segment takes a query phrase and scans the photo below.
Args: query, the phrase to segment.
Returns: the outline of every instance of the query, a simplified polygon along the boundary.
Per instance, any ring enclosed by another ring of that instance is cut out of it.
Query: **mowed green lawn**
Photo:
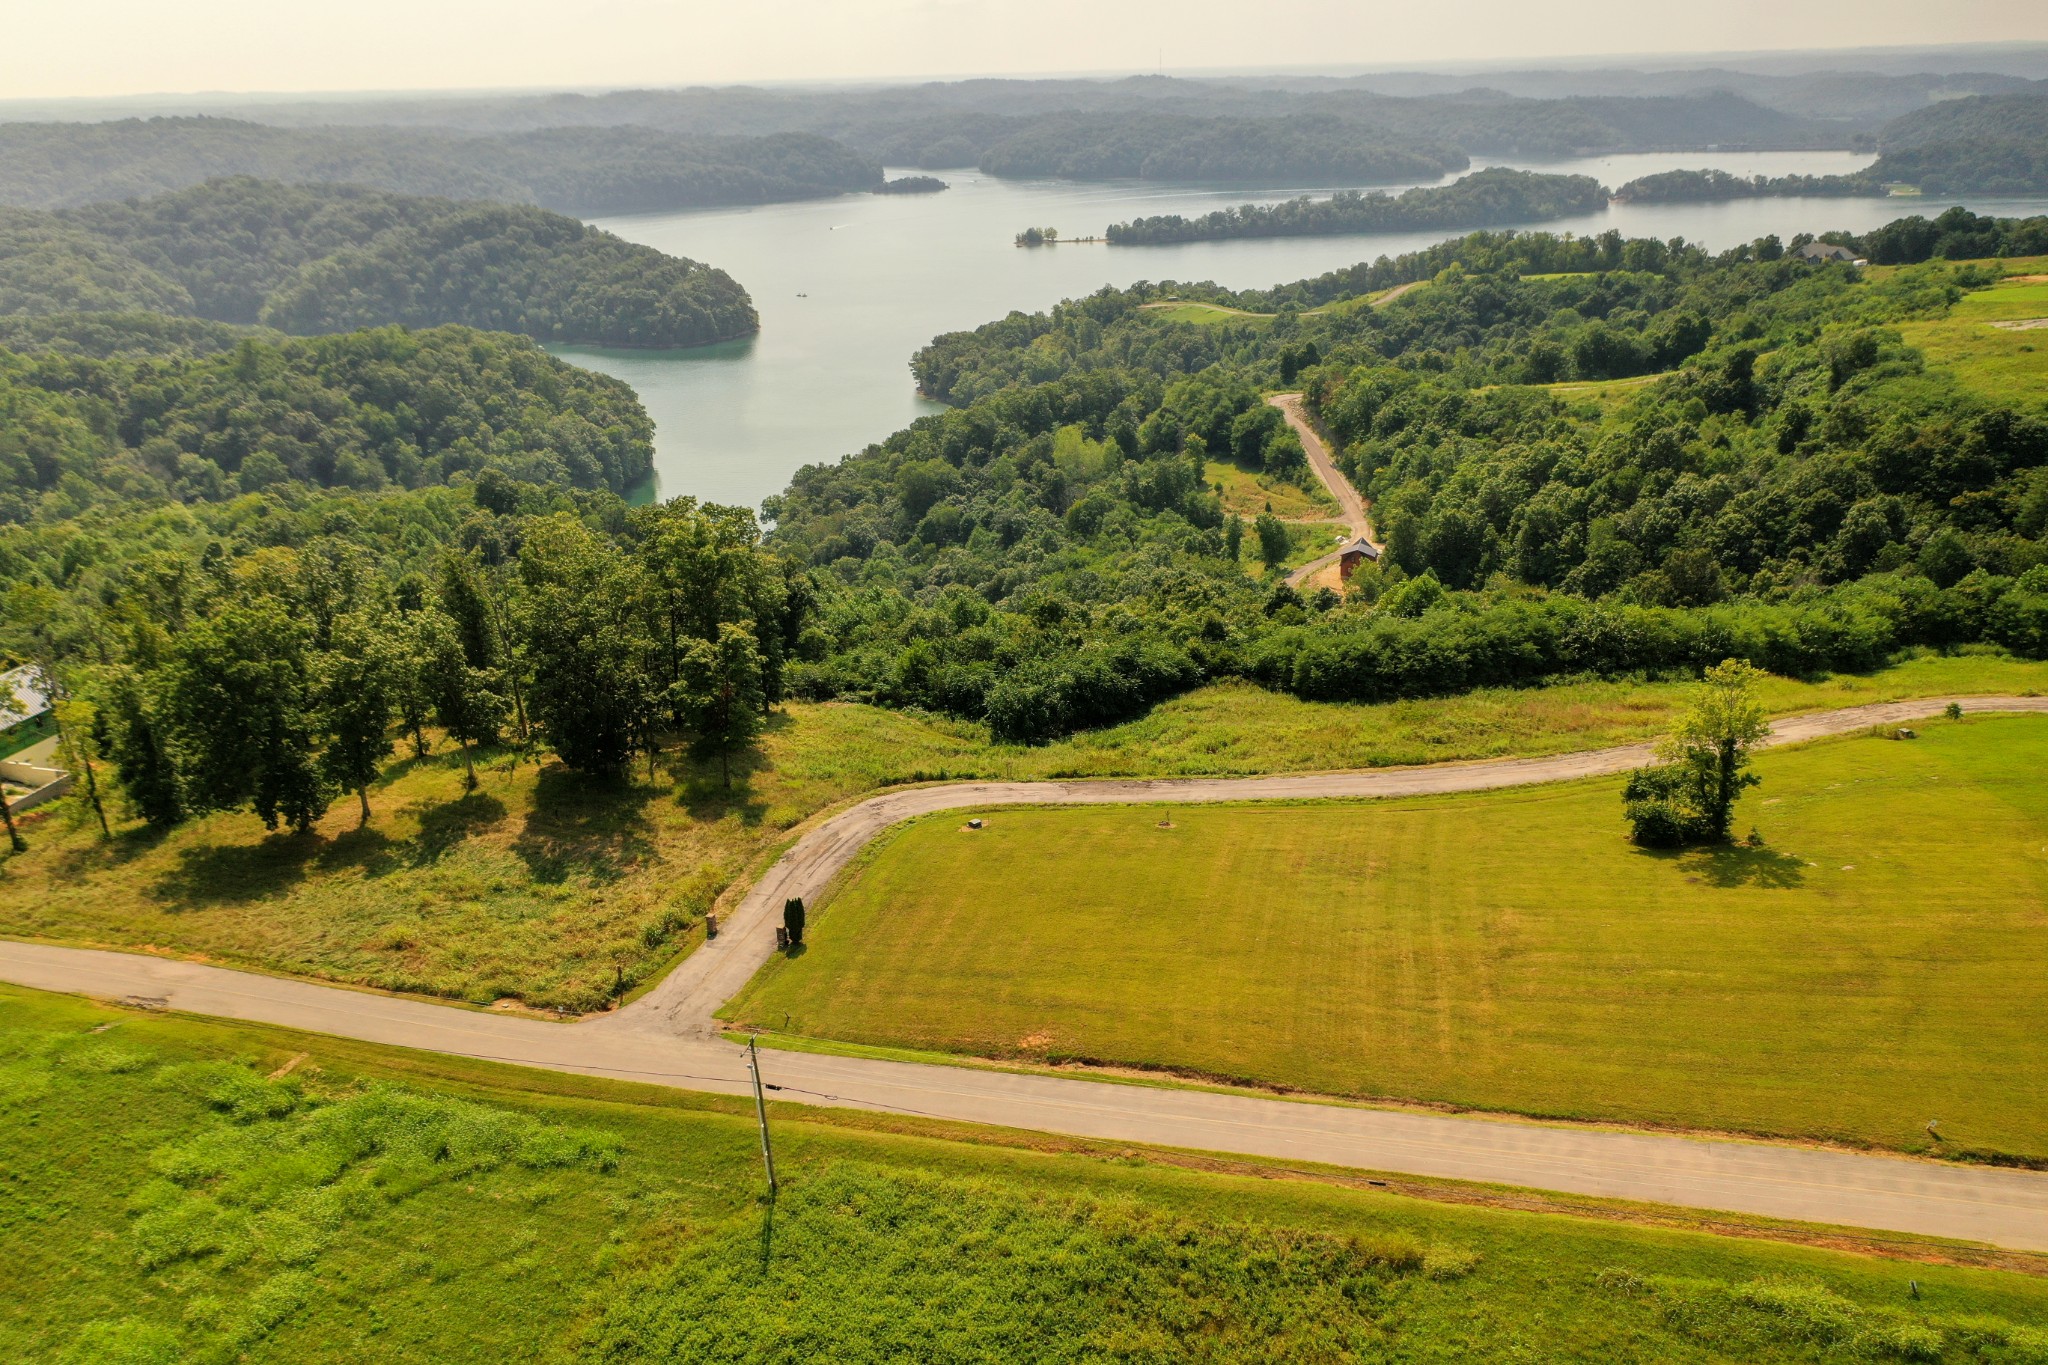
[[[1616,779],[1444,798],[1329,804],[992,810],[979,833],[955,813],[918,822],[879,849],[817,916],[808,953],[772,966],[733,1006],[738,1023],[828,1039],[1005,1057],[1077,1057],[1263,1082],[1334,1095],[1404,1098],[1484,1109],[1929,1148],[1926,1123],[1938,1119],[1943,1150],[2048,1157],[2048,717],[1930,721],[1915,742],[1859,736],[1760,756],[1764,786],[1742,803],[1737,830],[1760,829],[1768,846],[1666,855],[1638,851],[1625,839]]]

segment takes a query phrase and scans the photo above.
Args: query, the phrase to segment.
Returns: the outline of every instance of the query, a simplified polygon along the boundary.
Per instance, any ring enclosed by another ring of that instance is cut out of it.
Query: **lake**
[[[1189,214],[1341,187],[1237,188],[999,180],[976,172],[949,172],[943,194],[903,196],[857,195],[822,201],[603,219],[596,224],[627,239],[724,268],[750,291],[761,319],[761,333],[745,341],[683,351],[620,351],[558,346],[563,358],[633,383],[654,421],[659,492],[751,507],[784,488],[795,469],[861,449],[942,406],[917,397],[907,366],[913,352],[940,332],[973,327],[1016,310],[1037,311],[1068,297],[1143,280],[1214,281],[1230,288],[1263,288],[1442,240],[1442,231],[1139,246],[1076,244],[1019,250],[1011,239],[1027,226],[1055,227],[1064,235],[1099,234],[1110,222],[1163,213]],[[1718,250],[1770,233],[1864,231],[1911,212],[1937,213],[1951,201],[1884,199],[1759,199],[1713,204],[1611,207],[1602,213],[1534,225],[1548,231],[1687,238]],[[1560,163],[1478,162],[1594,176],[1610,187],[1658,170],[1712,166],[1738,175],[1847,174],[1873,158],[1842,151],[1789,153],[1613,155]],[[2048,200],[1965,199],[1974,210],[2016,216],[2048,212]]]

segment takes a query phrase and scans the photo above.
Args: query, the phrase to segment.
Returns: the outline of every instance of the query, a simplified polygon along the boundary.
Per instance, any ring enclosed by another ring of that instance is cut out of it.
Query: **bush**
[[[1684,793],[1684,774],[1674,767],[1659,766],[1640,769],[1632,773],[1624,791],[1625,813],[1631,824],[1633,841],[1642,847],[1667,849],[1682,847],[1702,836]]]

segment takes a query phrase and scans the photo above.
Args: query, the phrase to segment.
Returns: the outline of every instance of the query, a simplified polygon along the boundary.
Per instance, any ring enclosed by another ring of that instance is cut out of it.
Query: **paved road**
[[[1308,420],[1302,408],[1302,394],[1289,393],[1272,396],[1267,402],[1280,410],[1300,438],[1310,465],[1339,505],[1341,518],[1349,528],[1347,543],[1363,537],[1375,543],[1364,500],[1333,460],[1320,435]],[[1287,579],[1289,585],[1299,588],[1315,575],[1336,562],[1342,546],[1290,573]]]
[[[1969,1239],[2023,1249],[2048,1250],[2048,1175],[1800,1148],[1320,1104],[1063,1078],[793,1053],[774,1053],[765,1068],[787,1098],[1091,1137],[1463,1179]],[[142,1000],[189,1012],[262,1021],[380,1043],[734,1094],[745,1086],[739,1050],[716,1036],[710,1014],[768,959],[783,896],[814,896],[877,832],[916,813],[988,805],[1396,796],[1478,790],[1621,772],[1647,761],[1649,748],[1639,745],[1537,759],[1259,778],[1053,783],[967,783],[890,793],[854,806],[805,835],[750,891],[720,938],[704,946],[649,995],[619,1011],[573,1025],[559,1025],[158,958],[0,941],[0,979],[38,988]],[[1768,743],[1786,743],[1936,714],[1951,698],[1863,706],[1781,720]],[[2048,712],[2048,698],[1957,698],[1967,709]]]
[[[2048,1250],[2048,1176],[1849,1153],[1327,1105],[949,1067],[773,1051],[764,1055],[763,1075],[786,1098],[812,1104],[865,1108],[1089,1137],[1530,1187],[1982,1241],[2018,1249]],[[194,1013],[277,1024],[372,1042],[703,1091],[739,1094],[747,1089],[741,1049],[720,1040],[540,1022],[157,958],[0,941],[0,978],[44,989],[120,998]]]

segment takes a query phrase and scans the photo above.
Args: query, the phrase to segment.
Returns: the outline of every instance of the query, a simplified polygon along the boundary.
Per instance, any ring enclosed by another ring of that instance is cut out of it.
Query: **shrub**
[[[1683,798],[1684,774],[1672,767],[1658,766],[1640,769],[1632,773],[1624,791],[1625,814],[1631,825],[1633,842],[1648,848],[1679,848],[1699,838],[1696,822]]]

